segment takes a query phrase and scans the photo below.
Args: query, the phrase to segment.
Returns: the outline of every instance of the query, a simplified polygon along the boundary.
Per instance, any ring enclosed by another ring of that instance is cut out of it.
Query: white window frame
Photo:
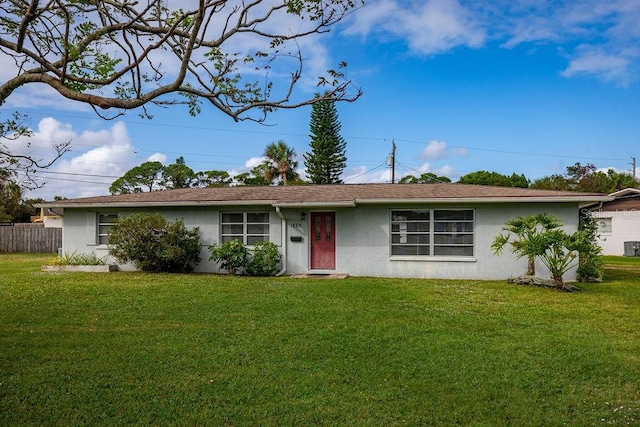
[[[390,230],[389,253],[391,258],[400,258],[435,259],[441,258],[446,259],[460,258],[467,259],[474,259],[475,255],[476,230],[475,219],[475,209],[443,209],[400,208],[390,210]],[[445,212],[465,212],[471,214],[469,219],[446,219],[436,218]],[[402,216],[402,212],[409,212],[420,213],[416,216],[428,216],[428,219],[410,219]],[[393,248],[408,247],[415,247],[415,252],[401,253]],[[471,242],[459,242],[465,236],[471,236]],[[409,242],[411,236],[413,236],[414,243]],[[451,242],[444,241],[449,237]],[[411,227],[415,231],[408,231]],[[461,252],[459,253],[445,253],[449,252]]]
[[[98,212],[96,218],[96,241],[97,245],[108,245],[109,235],[111,229],[118,215],[117,213],[111,212]],[[109,221],[105,221],[105,217],[113,217],[113,219]]]
[[[613,218],[611,217],[601,217],[596,219],[598,227],[598,233],[604,235],[612,235],[613,227]]]
[[[248,246],[252,246],[254,242],[270,242],[270,213],[267,211],[229,211],[220,213],[220,242],[224,243],[231,240],[238,240]],[[266,222],[259,222],[251,221],[250,215],[266,215]],[[242,215],[242,221],[231,221],[225,222],[225,217],[230,215]],[[249,229],[251,225],[266,226],[264,232],[253,232]],[[226,226],[242,227],[242,232],[225,232]]]

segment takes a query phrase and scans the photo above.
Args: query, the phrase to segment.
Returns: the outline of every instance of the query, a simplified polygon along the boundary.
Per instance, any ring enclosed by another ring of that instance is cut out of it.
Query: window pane
[[[248,224],[247,229],[247,233],[250,234],[268,234],[269,230],[269,225],[267,224]]]
[[[434,255],[453,256],[473,256],[473,246],[434,246]]]
[[[404,210],[402,211],[392,211],[392,221],[430,221],[430,211],[426,210]]]
[[[598,230],[600,233],[607,234],[612,234],[612,218],[601,218],[597,219],[598,226]]]
[[[391,255],[429,255],[429,246],[422,246],[400,245],[392,245],[391,250]]]
[[[110,224],[114,223],[117,218],[117,214],[99,214],[98,218],[98,222],[102,224]]]
[[[475,240],[475,227],[474,223],[475,211],[471,209],[460,210],[456,209],[431,210],[427,209],[416,210],[391,210],[391,255],[400,255],[429,256],[433,255],[446,256],[473,256]]]
[[[222,223],[243,223],[243,214],[241,213],[223,213],[222,216]]]
[[[268,241],[267,238],[267,236],[247,236],[247,245],[252,245],[259,242],[263,242]]]
[[[235,225],[222,225],[221,230],[222,230],[222,234],[227,235],[229,234],[242,235],[244,230],[243,231],[243,226],[242,224],[239,224]]]
[[[98,228],[98,234],[101,235],[107,235],[110,231],[112,227],[111,225],[99,225]]]
[[[439,220],[451,221],[460,220],[464,220],[473,221],[473,210],[435,210],[434,213],[434,220],[438,221]]]
[[[252,212],[254,213],[247,213],[247,222],[250,223],[268,223],[269,221],[269,214],[267,213],[258,213]]]
[[[434,225],[434,232],[466,232],[470,233],[473,232],[474,225],[473,222],[435,222]]]
[[[245,213],[221,213],[221,225],[220,230],[221,234],[220,241],[223,243],[233,240],[237,240],[247,245],[251,245],[257,242],[269,241],[269,212],[249,212]]]
[[[392,243],[397,243],[406,244],[404,243],[413,244],[423,244],[428,245],[430,241],[430,236],[427,234],[411,234],[407,235],[397,234],[393,234],[392,237]]]
[[[406,231],[409,232],[429,232],[430,230],[430,224],[427,222],[410,222],[406,224]]]
[[[468,245],[473,245],[474,242],[473,235],[469,234],[435,234],[434,237],[434,244],[445,244]]]

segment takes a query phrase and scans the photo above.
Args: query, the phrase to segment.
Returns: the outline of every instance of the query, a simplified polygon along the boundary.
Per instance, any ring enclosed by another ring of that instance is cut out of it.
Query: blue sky
[[[303,54],[315,63],[311,68],[329,67],[343,60],[348,63],[348,77],[365,92],[355,103],[339,103],[337,107],[347,148],[348,165],[342,176],[347,183],[390,182],[390,169],[384,165],[394,140],[396,145],[396,178],[430,172],[457,180],[461,175],[480,170],[524,174],[531,180],[557,173],[576,162],[592,163],[601,168],[629,171],[632,157],[640,158],[640,23],[640,0],[556,1],[371,0],[333,30],[303,45]],[[135,111],[113,121],[103,121],[87,108],[29,89],[18,92],[0,110],[4,115],[17,109],[30,115],[37,144],[72,139],[72,150],[42,175],[47,185],[26,195],[48,199],[54,196],[75,197],[106,194],[112,181],[134,166],[151,159],[169,164],[181,155],[195,171],[217,169],[235,174],[247,171],[259,161],[266,144],[282,139],[296,150],[303,169],[303,153],[309,150],[309,108],[279,111],[268,118],[266,126],[248,122],[237,123],[209,106],[193,119],[184,107],[152,108],[153,120],[140,119]],[[303,85],[298,90],[312,94],[316,88]]]

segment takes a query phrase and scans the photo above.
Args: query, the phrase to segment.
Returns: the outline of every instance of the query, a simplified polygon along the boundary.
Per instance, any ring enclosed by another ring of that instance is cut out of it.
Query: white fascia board
[[[622,196],[633,194],[640,194],[640,189],[631,188],[627,188],[625,189],[619,190],[615,192],[608,194],[616,198]]]
[[[277,202],[272,204],[272,206],[282,208],[346,208],[344,207],[352,208],[357,207],[357,203],[353,200],[349,201],[338,201],[316,202]]]
[[[413,204],[417,203],[432,204],[451,204],[462,203],[466,204],[509,203],[581,203],[590,202],[611,201],[614,197],[604,196],[588,196],[586,197],[503,197],[455,198],[441,198],[409,199],[357,199],[357,204]]]
[[[43,204],[43,207],[56,208],[65,208],[69,209],[74,208],[132,208],[155,207],[184,207],[207,206],[269,206],[273,205],[273,201],[248,201],[238,200],[236,201],[201,201],[167,202],[124,202],[102,203],[80,203],[66,204],[62,203],[58,204]]]

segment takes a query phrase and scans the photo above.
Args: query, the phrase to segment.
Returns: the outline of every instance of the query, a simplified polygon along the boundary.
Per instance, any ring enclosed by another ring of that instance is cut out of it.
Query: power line
[[[137,122],[119,119],[119,121],[127,124],[157,127],[163,127],[181,129],[188,129],[223,132],[268,135],[293,136],[300,136],[307,137],[308,135],[299,133],[283,132],[275,132],[260,130],[232,129],[203,126],[182,125],[161,123],[152,121],[144,122]],[[452,145],[447,142],[447,147],[468,150],[516,155],[559,158],[578,159],[605,161],[626,161],[626,159],[618,158],[584,157],[574,155],[552,154],[545,153],[504,150],[457,145]],[[430,141],[421,141],[394,137],[356,136],[352,135],[343,137],[348,140],[356,140],[385,141],[389,139],[415,144],[428,145]],[[164,152],[170,154],[201,156],[240,158],[239,156],[228,156],[198,153],[194,153]],[[80,119],[85,119],[86,117],[75,115],[55,114],[59,117],[66,117]],[[51,118],[51,113],[37,112],[34,113]],[[151,152],[155,150],[135,150]],[[0,110],[6,110],[6,108],[0,108]],[[83,146],[92,146],[86,144]]]

